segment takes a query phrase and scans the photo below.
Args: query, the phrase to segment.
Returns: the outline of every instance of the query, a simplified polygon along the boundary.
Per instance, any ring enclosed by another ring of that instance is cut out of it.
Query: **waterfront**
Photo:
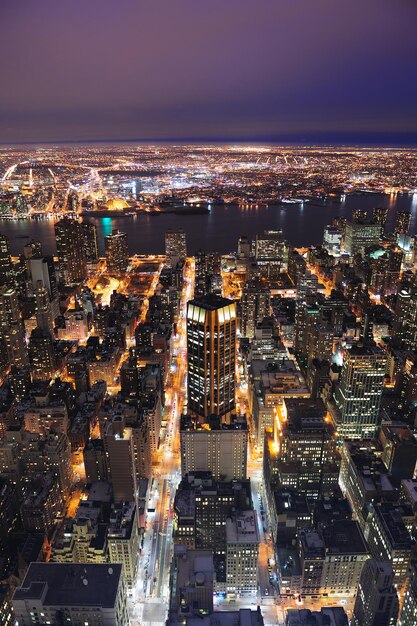
[[[417,234],[417,193],[392,195],[380,194],[349,194],[343,203],[335,198],[303,204],[272,205],[258,208],[242,208],[236,205],[213,204],[209,213],[192,215],[180,215],[170,214],[150,215],[145,213],[132,217],[97,217],[88,218],[96,224],[100,255],[104,250],[104,238],[114,227],[127,232],[130,252],[142,254],[156,254],[164,252],[164,232],[169,229],[185,229],[189,251],[192,255],[198,249],[215,250],[225,253],[235,250],[237,245],[237,237],[241,234],[251,238],[266,229],[281,229],[291,245],[316,245],[321,243],[324,226],[329,223],[334,216],[350,217],[353,209],[363,208],[369,210],[377,206],[389,207],[388,230],[392,227],[398,210],[404,209],[412,211],[410,234]],[[54,220],[36,219],[8,220],[2,219],[0,223],[0,232],[9,238],[12,254],[16,255],[21,252],[24,244],[31,239],[42,241],[45,254],[55,254]]]

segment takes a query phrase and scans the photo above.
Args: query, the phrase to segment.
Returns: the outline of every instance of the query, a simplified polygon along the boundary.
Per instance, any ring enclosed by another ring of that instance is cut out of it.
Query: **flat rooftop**
[[[78,606],[85,606],[110,608],[114,606],[122,571],[122,564],[83,564],[45,563],[35,562],[30,564],[22,584],[14,593],[13,600],[30,601],[41,600],[44,606],[61,606],[65,607]]]

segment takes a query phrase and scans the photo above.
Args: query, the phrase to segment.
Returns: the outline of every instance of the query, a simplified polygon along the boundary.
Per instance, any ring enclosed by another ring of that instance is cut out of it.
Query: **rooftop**
[[[83,564],[45,563],[35,562],[30,564],[22,584],[14,593],[13,601],[19,600],[23,601],[40,600],[44,606],[85,606],[109,608],[113,608],[114,606],[122,571],[122,564]]]

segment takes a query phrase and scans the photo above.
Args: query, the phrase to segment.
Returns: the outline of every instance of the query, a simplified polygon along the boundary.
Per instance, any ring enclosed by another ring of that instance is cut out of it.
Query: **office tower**
[[[121,564],[63,563],[50,563],[32,562],[27,570],[21,585],[15,590],[12,601],[15,617],[20,626],[32,626],[35,613],[39,616],[38,624],[48,624],[66,623],[79,624],[108,624],[112,626],[129,626],[129,620],[127,606],[127,592]]]
[[[214,478],[225,480],[241,480],[246,478],[248,433],[246,421],[232,420],[230,424],[221,424],[218,420],[200,425],[197,420],[184,416],[181,420],[180,436],[181,464],[182,475],[199,471],[210,471]]]
[[[299,534],[299,551],[302,576],[301,593],[307,595],[342,596],[355,597],[363,566],[369,557],[369,552],[361,530],[357,522],[353,520],[338,520],[315,530],[310,528],[303,529]]]
[[[116,503],[133,500],[136,492],[136,486],[135,475],[133,471],[133,449],[131,436],[132,432],[130,428],[124,427],[123,421],[114,420],[107,425],[104,440],[108,465],[109,477],[111,481],[113,489],[113,496]]]
[[[35,328],[32,332],[29,341],[29,352],[32,369],[33,380],[49,380],[53,375],[56,369],[56,361],[54,347],[54,342],[50,332],[46,331],[41,328]]]
[[[379,411],[384,382],[386,362],[386,355],[378,347],[355,346],[345,352],[342,369],[334,397],[335,404],[337,409],[333,414],[336,429],[340,437],[357,438],[371,437],[375,434],[379,421]]]
[[[20,312],[20,308],[17,291],[12,287],[5,285],[0,285],[0,334],[6,331],[11,323],[15,323],[19,322],[21,316]]]
[[[153,329],[152,324],[144,322],[138,324],[135,330],[135,340],[136,348],[139,354],[145,352],[151,351],[152,347],[152,343]]]
[[[4,338],[10,363],[18,368],[22,368],[29,364],[29,359],[28,352],[23,324],[19,321],[13,321],[4,333]]]
[[[24,499],[20,511],[22,521],[24,528],[28,531],[44,533],[46,536],[51,531],[55,524],[57,516],[62,513],[64,500],[60,488],[59,482],[52,472],[48,472],[33,476],[27,484],[25,491]]]
[[[414,475],[417,459],[417,439],[409,428],[403,423],[391,423],[382,425],[378,434],[383,450],[381,458],[391,477],[391,480],[398,488],[402,480],[411,479]]]
[[[412,542],[411,537],[404,520],[408,516],[413,519],[412,509],[408,512],[407,505],[397,505],[391,502],[371,503],[368,509],[369,513],[365,531],[365,536],[372,555],[378,561],[389,561],[392,565],[394,577],[394,583],[399,591],[403,591],[408,578],[408,570],[411,558]]]
[[[65,285],[70,285],[84,281],[87,275],[86,261],[81,222],[66,217],[55,223],[55,232],[60,275],[61,280]]]
[[[394,233],[397,235],[407,235],[409,230],[411,221],[411,212],[406,210],[400,210],[397,214]]]
[[[213,555],[210,550],[190,550],[184,545],[175,545],[174,554],[171,566],[171,586],[170,611],[179,614],[183,620],[187,616],[207,615],[213,611],[213,590],[214,572]]]
[[[117,504],[113,504],[111,509],[109,527],[108,525],[107,535],[109,558],[110,563],[119,563],[123,565],[123,570],[127,585],[130,589],[134,586],[138,565],[139,541],[138,526],[136,510],[136,505],[132,502],[125,502]]]
[[[380,225],[384,230],[386,225],[388,214],[388,208],[384,207],[375,207],[372,211],[372,219],[375,223]]]
[[[46,471],[51,472],[55,475],[59,483],[62,495],[65,500],[68,497],[73,483],[73,473],[71,455],[71,444],[66,434],[61,432],[51,431],[46,435],[44,442],[43,454],[45,459],[45,467]]]
[[[417,345],[417,288],[410,286],[400,290],[397,295],[397,299],[394,322],[394,337],[404,349],[415,350]]]
[[[398,626],[415,626],[416,622],[417,608],[417,561],[412,561],[410,568],[410,575],[406,590],[404,599],[398,623]]]
[[[295,325],[294,332],[294,347],[296,354],[308,363],[315,358],[322,360],[330,360],[333,352],[333,344],[334,330],[323,309],[317,302],[314,297],[306,295],[301,299],[297,296]]]
[[[129,264],[129,254],[128,249],[127,234],[116,229],[112,231],[112,234],[105,237],[105,253],[108,272],[118,274],[126,271]]]
[[[235,364],[236,342],[236,305],[233,301],[211,294],[191,301],[187,304],[187,338],[188,360],[188,409],[191,415],[197,416],[202,422],[207,421],[211,415],[216,415],[224,421],[229,419],[235,407]]]
[[[361,576],[356,597],[351,626],[396,626],[399,606],[397,593],[393,583],[393,573],[391,564],[388,562],[378,562],[373,559],[369,559],[364,565]]]
[[[257,515],[254,510],[247,510],[235,514],[228,518],[226,522],[226,589],[227,593],[244,594],[255,594],[257,590],[258,578],[258,567],[259,535],[258,530]]]
[[[8,239],[5,235],[0,234],[0,282],[5,284],[10,283],[13,279],[13,266],[10,251]]]
[[[103,439],[90,439],[83,450],[83,458],[87,483],[92,483],[98,481],[106,481],[108,477],[106,458],[106,454]]]
[[[211,293],[216,293],[221,295],[221,282],[220,255],[217,253],[200,250],[195,253],[195,282],[194,295],[196,298]]]
[[[81,224],[81,228],[83,237],[83,241],[86,259],[90,262],[94,262],[98,261],[98,254],[97,233],[95,224],[84,220]]]
[[[183,230],[174,231],[169,229],[165,234],[165,253],[168,266],[175,267],[180,262],[184,262],[187,257],[186,234]]]
[[[38,328],[47,333],[53,336],[54,332],[54,319],[49,295],[47,289],[41,281],[38,281],[35,291],[35,300],[36,304],[35,313]]]
[[[250,480],[217,481],[210,472],[198,472],[194,474],[187,474],[182,480],[176,492],[174,504],[174,542],[186,544],[190,548],[212,549],[215,557],[226,556],[226,520],[234,512],[249,510],[252,506],[251,488]]]
[[[241,337],[252,339],[255,334],[255,328],[263,319],[269,315],[270,311],[270,291],[263,286],[260,282],[254,281],[250,281],[244,288],[240,304],[241,315],[240,330]]]
[[[340,256],[342,243],[342,232],[336,227],[332,225],[326,225],[324,229],[323,240],[323,247],[330,255],[335,256]]]
[[[35,289],[39,281],[43,284],[49,295],[51,302],[54,302],[58,297],[58,287],[53,257],[49,256],[39,257],[30,258],[29,262],[30,273],[33,289]]]
[[[122,364],[120,371],[120,380],[121,392],[123,396],[137,397],[139,388],[138,387],[139,382],[138,365],[136,350],[133,348],[129,348],[129,357]]]
[[[288,274],[293,284],[297,284],[298,276],[305,274],[306,270],[306,260],[298,251],[294,249],[290,249],[288,255]]]
[[[367,219],[368,213],[366,209],[353,209],[352,214],[352,221],[355,223],[364,223]]]
[[[255,259],[259,268],[263,274],[271,278],[276,278],[287,265],[288,259],[288,251],[287,242],[283,239],[283,234],[281,230],[267,230],[261,235],[256,235],[255,242]]]
[[[348,500],[354,516],[358,521],[363,531],[365,530],[369,506],[372,502],[389,501],[396,501],[398,497],[398,491],[394,486],[380,457],[380,448],[371,442],[351,441],[345,441],[342,448],[342,455],[339,481],[342,491]]]
[[[381,237],[381,227],[379,224],[369,223],[358,223],[351,221],[353,222],[347,222],[344,240],[344,250],[352,256],[359,254],[363,254],[366,248],[375,245],[379,245]]]
[[[283,412],[284,418],[277,430],[276,436],[279,452],[269,463],[273,463],[272,473],[276,474],[276,481],[279,485],[293,487],[306,494],[307,498],[315,500],[325,491],[337,484],[339,472],[339,456],[337,452],[333,425],[326,418],[326,410],[322,400],[285,398],[283,406]]]

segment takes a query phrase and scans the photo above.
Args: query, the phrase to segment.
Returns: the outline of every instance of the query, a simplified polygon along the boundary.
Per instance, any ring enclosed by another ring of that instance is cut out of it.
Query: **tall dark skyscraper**
[[[407,234],[410,228],[411,218],[411,212],[403,210],[398,212],[396,220],[395,229],[395,235]]]
[[[129,258],[127,238],[127,234],[117,230],[113,230],[111,235],[105,236],[105,252],[107,264],[107,268],[110,273],[120,273],[126,271],[129,262]]]
[[[61,279],[65,284],[69,285],[83,281],[87,275],[85,250],[84,249],[82,228],[81,223],[76,220],[67,218],[64,218],[55,224],[55,232]]]
[[[97,232],[96,227],[93,223],[85,221],[81,223],[81,227],[83,235],[83,239],[85,254],[87,261],[93,262],[98,260],[98,255]]]
[[[6,236],[0,234],[0,283],[5,283],[9,282],[12,278],[13,272],[13,268],[8,240]]]
[[[189,301],[187,310],[188,383],[188,411],[204,423],[213,414],[227,422],[235,407],[235,364],[236,342],[236,305],[232,300],[210,294],[203,297]]]

